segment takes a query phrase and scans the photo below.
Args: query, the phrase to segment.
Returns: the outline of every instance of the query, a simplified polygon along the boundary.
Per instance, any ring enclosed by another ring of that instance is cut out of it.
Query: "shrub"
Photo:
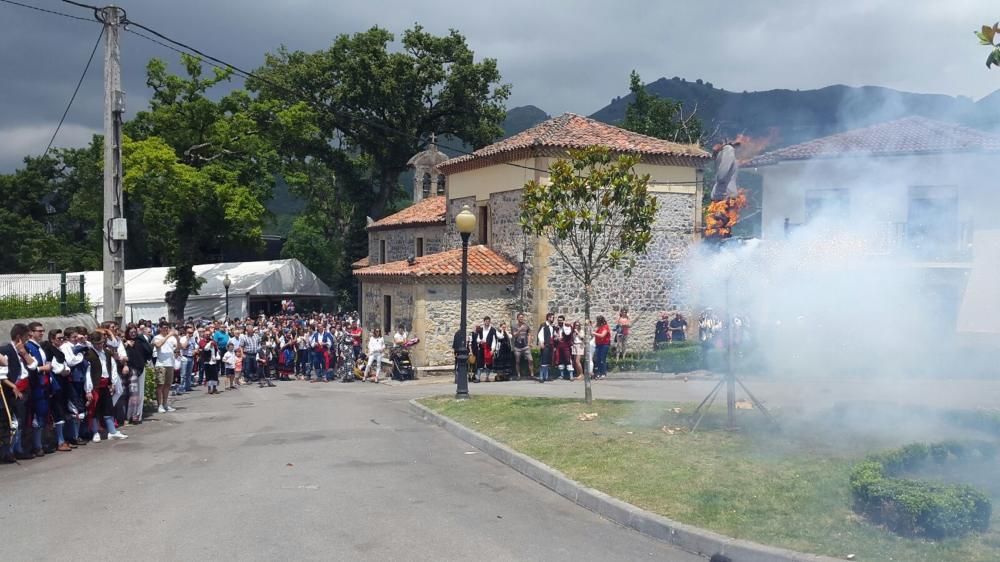
[[[34,319],[61,316],[62,310],[59,295],[51,292],[34,295],[5,295],[0,298],[0,319]],[[89,312],[89,304],[86,299],[81,299],[79,294],[69,293],[67,297],[67,313]]]
[[[992,410],[977,410],[973,411],[965,410],[953,410],[945,413],[944,416],[947,420],[958,425],[994,434],[1000,436],[1000,411]]]
[[[154,371],[152,367],[147,366],[145,370],[144,389],[144,407],[155,407],[157,404],[156,389],[157,387],[155,379],[156,379]]]
[[[928,482],[899,478],[902,473],[917,468],[931,456],[936,462],[945,463],[952,456],[960,458],[976,453],[988,458],[996,452],[991,444],[948,441],[931,445],[915,444],[870,456],[854,468],[850,476],[850,483],[856,511],[896,533],[907,536],[922,536],[935,539],[964,535],[969,532],[988,530],[992,509],[991,502],[986,494],[970,486]]]

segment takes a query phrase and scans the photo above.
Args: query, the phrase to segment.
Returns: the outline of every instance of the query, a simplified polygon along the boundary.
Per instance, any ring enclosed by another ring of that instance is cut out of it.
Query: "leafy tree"
[[[53,150],[48,156],[25,158],[23,167],[10,174],[0,175],[0,195],[6,203],[0,215],[0,231],[6,240],[16,240],[17,244],[0,261],[0,271],[9,272],[47,271],[50,267],[59,271],[71,271],[97,268],[101,262],[101,230],[94,227],[101,222],[101,180],[102,138],[96,135],[87,148]]]
[[[625,117],[621,124],[622,128],[645,135],[680,143],[699,144],[703,133],[702,123],[693,112],[685,116],[681,102],[657,96],[646,91],[637,72],[633,70],[630,75],[630,90],[633,96],[633,100],[626,109]]]
[[[123,147],[123,161],[125,168],[124,186],[126,194],[137,202],[142,214],[138,218],[147,226],[147,248],[172,266],[167,279],[176,282],[175,290],[167,294],[168,310],[172,318],[181,319],[188,296],[196,293],[204,281],[193,273],[193,266],[204,261],[207,247],[214,247],[218,244],[254,244],[260,241],[264,208],[251,189],[238,183],[238,173],[209,165],[201,169],[177,161],[177,154],[167,143],[157,136],[137,141],[127,139]]]
[[[335,174],[329,168],[312,161],[305,167],[306,177],[294,191],[308,202],[304,212],[293,221],[291,230],[282,251],[282,256],[299,260],[333,288],[345,289],[352,283],[350,268],[345,266],[351,255],[367,252],[367,236],[363,237],[363,249],[351,244],[353,233],[365,233],[364,222],[352,220],[357,215],[355,206],[348,197],[338,197],[338,192],[343,189],[343,184],[359,180],[350,172],[353,164],[355,174],[363,170],[363,164],[345,160],[341,166],[344,174]]]
[[[487,58],[477,62],[463,35],[453,30],[443,36],[432,35],[418,25],[402,34],[401,49],[392,48],[394,34],[377,27],[353,35],[339,35],[328,49],[310,53],[280,49],[266,56],[265,66],[257,71],[262,80],[249,80],[248,87],[260,93],[261,100],[274,100],[286,107],[309,113],[319,135],[304,142],[293,139],[296,150],[289,153],[300,159],[316,158],[332,166],[340,150],[367,157],[370,164],[370,181],[367,189],[350,195],[359,204],[358,212],[380,218],[403,193],[398,180],[409,158],[421,149],[421,140],[432,133],[452,136],[478,147],[489,143],[501,136],[509,85],[501,85],[496,60]]]
[[[187,76],[169,74],[163,61],[153,58],[147,66],[147,85],[154,91],[148,111],[139,112],[125,128],[129,135],[123,147],[124,185],[130,216],[142,218],[129,224],[142,227],[132,232],[134,252],[151,258],[153,265],[171,265],[168,280],[175,282],[175,289],[165,296],[171,318],[182,318],[188,297],[198,291],[204,281],[194,274],[193,266],[218,257],[225,248],[234,245],[259,245],[266,212],[262,203],[270,197],[275,175],[281,171],[280,160],[270,138],[259,133],[261,122],[281,118],[271,114],[267,105],[259,103],[243,90],[236,90],[216,101],[209,97],[209,90],[230,78],[230,71],[215,69],[211,77],[203,77],[201,60],[182,54],[181,61]]]
[[[1000,66],[1000,45],[997,41],[1000,34],[1000,23],[995,23],[993,26],[983,25],[979,31],[974,32],[981,42],[979,44],[991,47],[991,51],[986,60],[986,65],[989,69],[994,65]]]
[[[557,160],[550,168],[549,183],[543,184],[533,180],[524,185],[521,206],[520,224],[525,233],[544,237],[553,247],[558,257],[584,289],[584,311],[588,326],[585,341],[589,341],[589,322],[591,317],[592,285],[601,276],[617,269],[631,269],[637,257],[645,252],[652,239],[651,227],[657,210],[657,200],[647,194],[648,175],[638,175],[634,169],[640,158],[635,155],[616,155],[606,148],[593,147],[570,152],[570,158]],[[585,370],[585,401],[591,403],[592,393],[589,364]]]

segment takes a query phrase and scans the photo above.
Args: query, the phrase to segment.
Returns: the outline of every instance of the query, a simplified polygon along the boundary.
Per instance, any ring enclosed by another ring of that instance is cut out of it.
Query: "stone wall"
[[[422,329],[418,335],[423,339],[414,350],[413,358],[417,366],[433,366],[450,365],[454,363],[454,354],[452,347],[454,335],[460,328],[460,283],[452,283],[430,284],[422,288],[422,310],[418,313],[422,318],[418,325],[422,324]],[[505,321],[510,326],[513,301],[511,293],[507,291],[508,284],[490,284],[470,282],[468,286],[468,316],[467,321],[469,330],[485,316],[489,315],[496,326]]]
[[[405,260],[411,255],[416,256],[416,239],[420,237],[424,238],[424,254],[428,255],[442,251],[445,229],[445,225],[435,225],[431,226],[418,226],[369,231],[369,258],[372,265],[379,263],[380,255],[380,242],[385,239],[386,245],[386,262]]]
[[[452,249],[461,247],[461,239],[459,234],[455,225],[455,218],[462,209],[463,205],[469,205],[471,211],[477,214],[477,221],[478,217],[475,195],[461,198],[454,199],[447,202],[447,209],[446,222],[442,246],[442,250]],[[478,228],[470,236],[469,244],[474,245],[478,244]]]
[[[523,267],[516,282],[513,297],[518,300],[518,309],[526,312],[531,311],[535,296],[533,277],[535,273],[534,259],[538,241],[536,236],[526,234],[522,231],[519,220],[522,195],[521,189],[492,194],[489,201],[491,222],[490,229],[492,235],[490,247]],[[532,314],[528,313],[529,321],[533,321]]]
[[[602,276],[594,284],[591,317],[603,314],[613,327],[622,306],[627,307],[632,324],[631,349],[651,349],[655,322],[663,311],[683,310],[687,308],[683,300],[684,291],[680,290],[680,268],[696,237],[693,231],[698,210],[695,194],[657,193],[659,207],[654,223],[652,239],[648,253],[638,260],[631,273],[615,272]],[[583,288],[553,251],[547,260],[549,271],[546,280],[546,309],[574,320],[584,318]]]
[[[401,323],[411,330],[413,324],[413,315],[416,308],[415,291],[414,285],[409,279],[401,280],[389,283],[368,281],[362,282],[362,312],[363,316],[362,321],[366,336],[375,327],[383,328],[383,312],[384,298],[387,294],[391,299],[391,326],[393,331]]]

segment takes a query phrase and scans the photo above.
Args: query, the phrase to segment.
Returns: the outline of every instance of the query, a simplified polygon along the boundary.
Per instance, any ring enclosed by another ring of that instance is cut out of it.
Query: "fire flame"
[[[779,130],[775,127],[770,127],[766,136],[758,137],[752,137],[748,135],[742,134],[737,135],[735,142],[739,143],[736,149],[737,159],[741,164],[748,161],[757,156],[764,153],[768,147],[776,143],[780,137]]]
[[[731,236],[733,227],[739,220],[740,210],[746,207],[747,203],[746,189],[739,189],[736,196],[713,202],[706,208],[704,224],[704,237],[709,238],[727,238]]]

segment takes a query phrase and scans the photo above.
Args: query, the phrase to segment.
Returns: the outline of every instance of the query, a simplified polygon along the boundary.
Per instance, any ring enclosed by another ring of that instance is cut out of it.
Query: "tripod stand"
[[[689,430],[694,433],[720,393],[721,389],[725,384],[727,391],[727,429],[733,430],[737,429],[735,425],[735,396],[737,383],[746,392],[752,403],[770,422],[775,423],[769,411],[751,392],[743,382],[730,369],[702,401],[692,414],[694,421]]]
[[[735,374],[733,367],[733,357],[734,317],[731,312],[729,295],[731,277],[727,277],[725,282],[726,300],[726,326],[727,330],[726,343],[726,373],[693,412],[691,417],[694,421],[690,428],[692,434],[696,431],[702,420],[715,401],[724,384],[726,388],[727,414],[727,430],[737,430],[735,423],[736,395],[736,387],[737,383],[744,390],[755,408],[759,410],[770,423],[776,422],[768,410]]]

